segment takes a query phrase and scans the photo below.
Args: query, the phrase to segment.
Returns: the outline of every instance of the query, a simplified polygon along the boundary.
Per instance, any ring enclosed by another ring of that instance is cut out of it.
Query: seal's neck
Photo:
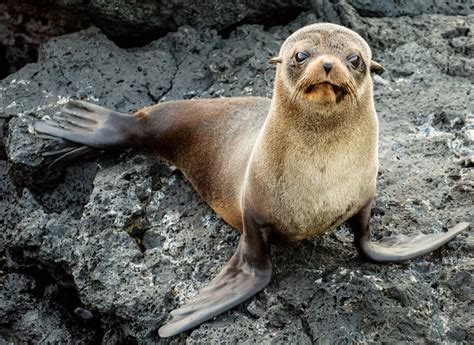
[[[344,143],[357,146],[362,141],[370,141],[369,147],[377,144],[378,125],[372,98],[371,85],[367,85],[366,92],[358,94],[358,102],[345,100],[332,106],[318,107],[317,103],[305,102],[292,102],[290,93],[285,91],[284,87],[276,87],[269,113],[259,136],[263,151],[279,152],[277,156],[287,153],[293,150],[303,150],[311,155],[322,147],[327,150],[331,147],[340,145]]]

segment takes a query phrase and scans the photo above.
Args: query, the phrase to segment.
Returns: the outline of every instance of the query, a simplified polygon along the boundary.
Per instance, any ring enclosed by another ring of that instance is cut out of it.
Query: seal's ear
[[[375,73],[379,75],[383,73],[385,70],[383,66],[376,62],[372,60],[370,62],[370,72]]]
[[[282,58],[280,57],[273,57],[275,58],[271,58],[268,62],[268,63],[273,64],[277,64],[282,62]]]

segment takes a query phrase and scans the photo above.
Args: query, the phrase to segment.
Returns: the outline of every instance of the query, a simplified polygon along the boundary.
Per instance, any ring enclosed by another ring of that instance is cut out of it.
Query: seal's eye
[[[302,63],[308,59],[309,57],[308,53],[307,53],[303,51],[299,51],[295,56],[295,58],[298,63]]]
[[[360,65],[360,59],[358,55],[354,53],[353,53],[348,56],[347,60],[356,68]]]

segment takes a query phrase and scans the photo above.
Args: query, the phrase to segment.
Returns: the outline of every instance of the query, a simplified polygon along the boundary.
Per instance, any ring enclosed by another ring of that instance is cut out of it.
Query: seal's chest
[[[375,187],[376,167],[369,159],[364,162],[345,155],[334,155],[330,157],[317,157],[313,159],[305,159],[295,156],[298,162],[288,161],[283,175],[280,181],[280,208],[285,211],[280,213],[285,216],[280,218],[289,237],[296,240],[321,234],[340,224],[356,212],[363,202],[373,191]]]

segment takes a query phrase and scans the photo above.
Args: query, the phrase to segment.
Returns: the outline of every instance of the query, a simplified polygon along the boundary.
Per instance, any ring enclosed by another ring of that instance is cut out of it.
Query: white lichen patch
[[[433,207],[430,201],[431,200],[425,199],[421,199],[421,203],[425,206],[425,208],[429,211],[433,209]]]
[[[380,285],[377,283],[383,283],[383,280],[375,276],[369,275],[363,275],[364,278],[368,280],[366,281],[370,281],[377,290],[382,291],[385,289]]]
[[[109,216],[117,216],[118,213],[116,213],[118,212],[112,209],[110,209],[106,214]]]
[[[445,336],[449,330],[449,320],[446,316],[441,314],[438,314],[434,316],[438,318],[439,318],[441,326],[442,326],[442,335]]]
[[[14,101],[12,102],[4,108],[8,109],[14,107],[17,105],[16,101]]]
[[[384,85],[386,85],[390,84],[390,82],[382,77],[378,75],[374,75],[373,78],[374,82],[377,83]]]
[[[161,191],[159,191],[155,193],[153,197],[153,201],[158,205],[160,204],[160,201],[164,199],[166,195]]]
[[[163,249],[163,251],[167,252],[171,255],[176,256],[180,255],[182,249],[184,245],[184,243],[174,241],[174,239],[172,238],[167,238],[164,242],[162,247]]]
[[[210,227],[214,222],[213,216],[209,214],[208,214],[201,218],[201,222],[204,227]]]
[[[424,123],[422,126],[418,127],[418,132],[414,135],[418,138],[423,138],[430,139],[434,141],[444,141],[451,140],[455,138],[455,134],[448,132],[440,131],[436,129],[431,125],[431,121]]]
[[[56,104],[61,105],[63,105],[69,102],[72,99],[68,96],[64,96],[66,97],[59,95],[58,96],[58,102],[57,100]]]
[[[405,78],[399,78],[395,80],[395,83],[398,84],[402,84],[409,83],[409,80]]]
[[[161,221],[161,224],[168,228],[169,227],[178,223],[180,218],[180,213],[176,211],[168,211],[163,217]]]
[[[33,124],[29,124],[28,127],[28,132],[33,135],[37,133],[36,132],[33,126]]]

